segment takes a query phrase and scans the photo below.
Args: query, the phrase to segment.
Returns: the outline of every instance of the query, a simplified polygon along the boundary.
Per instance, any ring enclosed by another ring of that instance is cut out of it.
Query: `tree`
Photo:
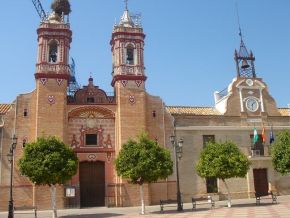
[[[36,140],[36,142],[29,143],[25,145],[23,156],[21,158],[18,162],[19,169],[21,174],[27,176],[30,180],[32,182],[37,185],[47,185],[50,187],[52,204],[53,214],[53,218],[57,217],[56,202],[56,184],[64,184],[71,179],[72,176],[76,174],[78,165],[78,160],[73,150],[55,137],[50,137],[46,138],[42,137]]]
[[[65,14],[63,15],[68,15],[71,11],[71,9],[70,4],[68,0],[54,0],[54,1],[51,5],[52,10],[57,14],[60,16],[61,16],[63,12]]]
[[[164,179],[173,173],[173,163],[169,151],[159,146],[156,142],[149,139],[147,134],[143,133],[138,137],[138,141],[130,139],[122,147],[115,162],[117,174],[128,180],[129,183],[136,184],[140,186],[141,209],[141,214],[145,214],[145,210],[143,188],[143,184],[146,183],[156,182],[159,179]]]
[[[274,168],[276,171],[283,175],[285,175],[288,173],[290,173],[290,132],[287,130],[283,130],[285,131],[280,132],[276,138],[274,143],[272,145],[271,151],[272,161]]]
[[[202,152],[196,168],[198,175],[204,178],[214,177],[222,180],[224,183],[227,190],[228,198],[228,207],[231,207],[231,198],[229,189],[227,184],[226,179],[237,177],[241,177],[241,178],[245,177],[250,166],[250,162],[247,158],[239,149],[235,143],[227,141],[223,143],[209,142],[207,143],[205,148]]]

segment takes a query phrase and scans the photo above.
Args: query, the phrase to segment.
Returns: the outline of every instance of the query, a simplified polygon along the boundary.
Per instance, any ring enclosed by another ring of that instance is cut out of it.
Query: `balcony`
[[[270,146],[268,145],[261,145],[259,146],[254,146],[249,148],[249,158],[252,159],[258,160],[263,159],[263,160],[267,159],[271,159],[271,153]]]

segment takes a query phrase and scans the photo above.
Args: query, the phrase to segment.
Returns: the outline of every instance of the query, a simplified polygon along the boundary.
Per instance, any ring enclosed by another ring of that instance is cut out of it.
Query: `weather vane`
[[[236,3],[236,7],[237,17],[239,29],[239,35],[241,38],[241,40],[243,40],[241,28],[240,21],[239,13],[237,0],[235,3]]]
[[[128,0],[124,0],[125,4],[125,9],[128,10]]]

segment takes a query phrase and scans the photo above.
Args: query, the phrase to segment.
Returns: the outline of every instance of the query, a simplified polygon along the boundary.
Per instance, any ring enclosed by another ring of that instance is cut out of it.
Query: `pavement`
[[[260,218],[290,218],[290,196],[278,196],[278,204],[272,204],[270,199],[261,200],[261,205],[256,206],[255,199],[246,199],[232,200],[232,207],[230,208],[226,207],[226,201],[217,201],[214,209],[210,209],[210,205],[197,205],[197,210],[192,210],[192,203],[184,203],[184,212],[176,212],[176,205],[169,205],[164,208],[164,212],[160,213],[160,205],[150,206],[146,206],[146,215],[140,215],[140,207],[132,207],[112,208],[102,207],[83,209],[72,209],[58,210],[58,217],[61,218],[136,218],[140,217],[145,218],[172,218],[188,218],[192,217],[197,218],[228,218],[232,217],[237,218],[241,217]],[[52,218],[52,211],[38,211],[37,216],[39,218]],[[33,218],[35,214],[15,214],[13,218]],[[7,218],[7,212],[0,212],[0,218]]]

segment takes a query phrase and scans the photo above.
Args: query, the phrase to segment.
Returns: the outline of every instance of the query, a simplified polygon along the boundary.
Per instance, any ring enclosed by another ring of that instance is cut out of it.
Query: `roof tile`
[[[173,114],[196,115],[200,115],[204,116],[215,115],[222,115],[219,111],[212,107],[194,107],[186,106],[188,107],[178,106],[167,106],[166,109],[169,113]]]
[[[278,108],[279,113],[280,111],[281,116],[290,116],[290,109],[288,108]]]

